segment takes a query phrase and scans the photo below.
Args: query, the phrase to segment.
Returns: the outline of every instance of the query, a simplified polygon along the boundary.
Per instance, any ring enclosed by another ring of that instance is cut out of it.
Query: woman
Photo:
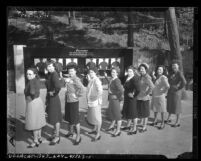
[[[38,147],[40,142],[41,143],[42,143],[41,134],[41,130],[46,124],[45,113],[44,104],[42,101],[42,100],[39,95],[40,95],[40,82],[38,78],[37,71],[38,70],[34,68],[30,68],[27,70],[27,74],[28,84],[27,82],[24,92],[26,101],[26,105],[25,124],[25,129],[33,131],[34,138],[34,142],[27,147],[29,148]]]
[[[59,143],[60,141],[60,134],[59,136],[60,128],[60,124],[62,120],[61,105],[60,99],[58,95],[61,88],[61,87],[58,74],[55,70],[55,66],[54,61],[47,61],[47,70],[49,73],[48,78],[46,82],[47,92],[46,100],[47,104],[46,109],[48,117],[48,123],[49,123],[54,126],[54,133],[51,138],[51,142],[50,145],[54,145]]]
[[[69,122],[69,131],[67,135],[65,136],[68,137],[73,136],[73,128],[75,125],[77,135],[75,140],[74,145],[78,145],[81,141],[80,132],[79,113],[79,97],[81,97],[82,96],[84,91],[84,87],[81,82],[79,78],[76,76],[77,66],[75,65],[70,65],[66,68],[68,68],[68,72],[70,77],[66,79],[66,86],[67,90],[66,92],[65,111],[65,120]]]
[[[128,77],[127,78],[124,84],[124,90],[125,88],[124,95],[124,101],[122,113],[123,114],[123,118],[127,120],[127,126],[122,128],[122,130],[129,130],[128,135],[136,134],[137,132],[137,121],[138,115],[136,105],[136,96],[137,96],[139,92],[138,85],[138,80],[136,76],[134,75],[135,69],[132,67],[134,66],[129,66],[127,70]],[[133,119],[133,128],[131,128],[131,122]]]
[[[96,141],[101,139],[100,131],[102,123],[101,109],[102,99],[103,88],[101,82],[97,76],[96,75],[96,74],[98,71],[96,67],[92,67],[94,68],[89,68],[89,72],[90,80],[87,89],[87,97],[88,107],[87,119],[90,124],[94,125],[94,129],[90,132],[87,134],[96,134],[95,138],[92,139],[92,141]]]
[[[174,62],[172,65],[172,69],[173,71],[171,75],[170,74],[168,81],[169,79],[170,88],[167,95],[167,111],[169,114],[167,119],[166,122],[167,123],[171,122],[170,118],[171,114],[175,114],[176,116],[176,120],[175,124],[172,125],[172,127],[179,127],[180,125],[180,115],[182,111],[181,106],[181,98],[182,90],[185,86],[186,85],[186,81],[183,75],[179,70],[179,66],[177,62]]]
[[[164,114],[166,111],[166,95],[170,86],[169,85],[167,77],[164,74],[164,67],[162,66],[158,66],[156,70],[157,70],[157,74],[155,80],[154,79],[155,85],[152,92],[152,99],[151,108],[154,112],[154,120],[153,124],[150,125],[154,126],[157,125],[157,114],[160,113],[161,113],[161,117],[162,121],[160,126],[159,129],[163,129],[165,127],[164,118]]]
[[[120,136],[121,132],[120,130],[122,121],[121,120],[121,116],[120,101],[123,101],[123,94],[124,90],[120,80],[118,77],[119,72],[120,74],[120,69],[118,67],[114,67],[111,69],[111,73],[112,79],[110,80],[109,87],[108,92],[109,90],[109,97],[108,95],[109,101],[109,107],[108,107],[112,122],[110,126],[106,131],[114,130],[115,122],[117,122],[117,127],[116,131],[112,134],[113,137]],[[108,79],[107,76],[106,78]]]
[[[143,132],[147,131],[147,124],[148,118],[150,114],[150,108],[149,110],[150,100],[150,95],[154,86],[152,82],[151,78],[148,74],[147,72],[149,67],[148,66],[147,64],[143,63],[144,64],[140,64],[139,69],[140,73],[139,88],[140,91],[137,97],[137,105],[138,117],[142,119],[143,123],[143,126],[141,132]]]

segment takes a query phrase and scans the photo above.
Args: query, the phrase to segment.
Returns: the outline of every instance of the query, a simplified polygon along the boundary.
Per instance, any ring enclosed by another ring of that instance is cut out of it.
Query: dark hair
[[[97,67],[90,67],[88,70],[88,74],[90,70],[95,72],[97,75],[98,71]]]
[[[155,70],[155,74],[157,77],[158,72],[157,74],[157,71],[160,66],[163,70],[163,73],[162,74],[166,76],[167,76],[167,70],[165,66],[163,65],[158,65]]]
[[[140,64],[138,68],[139,71],[141,67],[144,67],[147,73],[148,69],[147,65],[143,64]]]
[[[112,66],[111,71],[114,70],[116,71],[119,76],[120,72],[120,68],[118,67],[113,67]]]
[[[48,66],[52,64],[54,64],[52,65],[56,68],[55,62],[52,60],[47,60],[46,63],[46,69],[47,67]]]
[[[78,68],[76,64],[72,63],[72,64],[67,65],[67,70],[72,69],[74,69],[76,72],[78,69]]]
[[[39,79],[38,70],[36,68],[32,67],[31,67],[26,70],[28,71],[29,70],[33,71],[33,73],[37,76],[34,76],[38,79]]]
[[[132,65],[127,67],[127,72],[129,69],[133,70],[134,73],[135,71],[135,69]]]

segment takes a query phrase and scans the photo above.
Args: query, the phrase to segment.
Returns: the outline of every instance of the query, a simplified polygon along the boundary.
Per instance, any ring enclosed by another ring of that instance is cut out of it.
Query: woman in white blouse
[[[103,88],[100,80],[96,75],[97,71],[98,71],[96,67],[92,67],[94,68],[89,68],[89,72],[90,80],[87,89],[87,98],[88,106],[87,121],[91,124],[95,126],[91,132],[88,132],[88,134],[96,134],[95,138],[91,140],[94,141],[100,140],[101,137],[100,132],[101,127],[102,123],[101,108],[102,102],[102,98]]]

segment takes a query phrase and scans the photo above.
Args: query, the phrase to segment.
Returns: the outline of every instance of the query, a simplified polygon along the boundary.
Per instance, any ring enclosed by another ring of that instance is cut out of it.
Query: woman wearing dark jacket
[[[60,142],[60,138],[59,134],[60,128],[60,124],[62,120],[61,105],[60,99],[58,95],[61,88],[61,85],[59,80],[59,76],[57,72],[55,70],[55,66],[53,61],[48,61],[47,64],[47,69],[49,73],[48,78],[46,82],[47,91],[46,102],[46,109],[48,116],[48,123],[51,123],[49,124],[54,125],[55,134],[51,137],[51,141],[50,145],[55,145],[55,144]]]
[[[26,104],[25,123],[25,129],[33,131],[34,137],[34,141],[30,146],[29,144],[28,148],[38,147],[40,142],[41,143],[42,143],[41,134],[41,130],[46,124],[45,115],[45,111],[44,104],[42,100],[39,95],[40,95],[40,82],[38,78],[37,71],[35,68],[30,68],[27,70],[27,74],[28,82],[25,87],[24,94],[25,94]]]
[[[116,131],[111,135],[114,137],[119,136],[121,134],[120,130],[122,121],[121,120],[121,116],[120,101],[123,101],[123,94],[124,90],[120,80],[118,77],[118,73],[120,73],[120,69],[116,67],[114,67],[111,69],[111,73],[112,79],[110,81],[109,86],[109,90],[108,88],[109,94],[108,96],[109,100],[109,107],[108,107],[112,122],[110,126],[106,131],[114,130],[115,122],[117,122],[117,127]]]
[[[127,126],[121,129],[125,130],[129,130],[128,135],[136,134],[137,133],[137,129],[136,128],[138,115],[137,111],[136,102],[136,96],[137,96],[139,92],[138,85],[138,80],[135,74],[134,70],[135,70],[133,66],[129,66],[131,67],[128,67],[128,76],[125,82],[124,87],[125,91],[124,92],[124,101],[123,108],[122,112],[123,116],[124,119],[128,120],[127,122]],[[133,123],[133,128],[131,128],[131,122],[133,119],[134,125]]]
[[[172,65],[172,69],[173,71],[171,75],[170,75],[168,79],[170,86],[167,96],[167,112],[169,113],[166,123],[171,122],[170,118],[171,114],[175,114],[176,116],[176,121],[174,125],[171,126],[174,127],[179,127],[180,125],[180,115],[182,111],[181,104],[181,100],[182,90],[185,86],[186,85],[186,81],[183,75],[179,70],[179,66],[177,62],[174,62]]]

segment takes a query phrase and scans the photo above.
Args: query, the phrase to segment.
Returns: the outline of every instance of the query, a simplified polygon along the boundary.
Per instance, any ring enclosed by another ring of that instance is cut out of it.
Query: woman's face
[[[113,69],[111,72],[111,75],[113,78],[117,77],[118,74],[116,70]]]
[[[141,66],[140,69],[140,73],[141,75],[145,75],[146,74],[146,70],[145,67]]]
[[[90,70],[89,73],[90,78],[94,79],[93,78],[97,75],[96,74],[93,70]]]
[[[34,79],[36,75],[34,73],[32,70],[27,70],[27,79],[30,80]]]
[[[68,69],[68,74],[69,72],[70,77],[72,77],[76,75],[76,71],[73,67],[72,69]]]
[[[175,73],[176,72],[180,69],[179,68],[178,64],[172,64],[172,69]]]
[[[55,66],[54,68],[53,64],[51,64],[47,66],[48,73],[49,72],[51,73],[55,71]]]
[[[163,73],[163,68],[162,67],[158,67],[157,72],[158,75],[162,75]]]
[[[134,71],[132,69],[128,69],[128,76],[130,77],[134,76]]]

